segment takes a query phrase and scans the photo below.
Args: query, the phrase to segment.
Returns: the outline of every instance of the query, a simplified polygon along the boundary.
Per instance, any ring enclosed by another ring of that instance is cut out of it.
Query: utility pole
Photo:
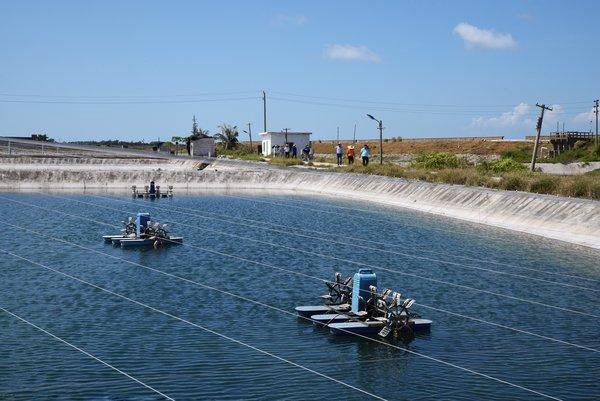
[[[251,153],[253,153],[253,147],[251,131],[251,122],[247,123],[248,127],[248,131],[250,143]]]
[[[339,144],[339,125],[337,128],[337,141]]]
[[[599,144],[598,129],[598,123],[599,103],[599,99],[597,99],[593,102],[595,102],[595,107],[594,105],[595,111],[595,117],[596,121],[595,132],[595,144],[596,148],[597,148]]]
[[[563,121],[562,126],[562,131],[564,134],[565,130],[565,124]]]
[[[266,97],[266,93],[267,92],[263,91],[263,98],[262,96],[263,104],[263,132],[267,132],[267,116]]]
[[[285,132],[285,144],[289,143],[288,142],[288,132],[289,128],[283,128],[285,129],[281,130]]]
[[[354,124],[353,139],[353,144],[356,143],[356,124]]]
[[[382,120],[379,120],[378,125],[379,130],[380,134],[380,165],[384,164],[383,163],[383,127]]]
[[[541,112],[538,118],[536,126],[537,131],[534,146],[532,158],[530,169],[533,171],[535,170],[535,166],[539,141],[541,133],[542,126],[545,109],[546,110],[552,111],[552,108],[548,107],[544,104],[537,104],[536,102],[536,106],[541,108]]]

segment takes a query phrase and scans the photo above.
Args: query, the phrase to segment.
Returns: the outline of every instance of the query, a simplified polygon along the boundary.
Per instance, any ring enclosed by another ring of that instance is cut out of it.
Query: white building
[[[215,157],[215,140],[211,137],[206,136],[206,137],[191,141],[190,146],[190,152],[191,156],[211,157]]]
[[[262,141],[262,153],[265,157],[271,155],[274,145],[284,146],[286,136],[285,132],[264,132],[259,134]],[[310,143],[310,132],[292,132],[288,131],[287,136],[287,141],[290,145],[290,146],[295,144],[298,150],[298,156],[299,158],[303,148]]]

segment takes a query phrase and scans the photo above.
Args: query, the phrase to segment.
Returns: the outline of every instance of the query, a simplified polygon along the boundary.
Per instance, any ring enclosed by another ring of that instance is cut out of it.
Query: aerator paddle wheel
[[[409,299],[401,300],[401,294],[393,292],[391,304],[385,306],[387,323],[378,334],[380,337],[388,338],[391,334],[395,339],[400,338],[405,343],[411,342],[415,337],[413,329],[410,324],[410,318],[420,317],[409,310],[414,305],[415,301],[414,299]]]
[[[124,225],[124,229],[121,230],[124,236],[128,236],[135,235],[136,231],[136,225],[135,221],[133,217],[129,217],[127,221],[128,222],[122,221]]]
[[[350,302],[352,297],[352,283],[353,279],[351,276],[343,279],[341,273],[337,272],[335,274],[335,282],[327,282],[325,283],[328,289],[328,294],[321,296],[325,300],[327,305],[338,305],[345,304]]]

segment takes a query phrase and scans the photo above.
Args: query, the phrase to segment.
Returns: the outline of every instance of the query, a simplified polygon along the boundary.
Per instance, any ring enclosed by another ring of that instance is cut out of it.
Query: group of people
[[[362,159],[363,166],[369,165],[369,159],[371,155],[371,152],[368,144],[364,144],[360,151],[360,155]],[[343,163],[344,149],[340,142],[335,148],[337,164],[340,167]],[[348,164],[354,164],[355,154],[355,149],[354,145],[348,145],[346,151],[346,155],[348,160]]]
[[[298,150],[295,144],[289,145],[291,144],[286,144],[282,146],[278,145],[273,145],[272,148],[272,153],[274,156],[278,156],[288,158],[297,158],[298,156]]]
[[[287,143],[282,146],[280,145],[272,145],[272,155],[277,157],[294,158],[294,159],[298,158],[298,149],[295,143],[290,145]],[[302,154],[301,156],[303,160],[308,161],[312,158],[313,150],[308,143],[302,150]]]

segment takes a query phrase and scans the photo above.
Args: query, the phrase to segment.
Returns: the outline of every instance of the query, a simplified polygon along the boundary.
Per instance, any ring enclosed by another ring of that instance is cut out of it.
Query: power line
[[[113,370],[125,376],[152,391],[169,400],[175,401],[174,399],[154,388],[131,375],[123,371],[111,364],[67,341],[50,332],[15,313],[8,310],[0,306],[0,310],[11,316],[59,341],[68,346],[103,364]],[[35,263],[29,260],[2,249],[0,251],[5,253],[30,262]]]
[[[492,113],[488,110],[481,112],[474,110],[460,110],[456,111],[448,110],[435,110],[413,109],[403,109],[384,107],[363,106],[334,103],[320,102],[286,98],[280,97],[269,97],[272,99],[287,102],[306,104],[318,106],[327,106],[343,108],[366,110],[371,110],[395,112],[405,113],[422,114],[454,115],[464,115],[476,117],[485,116],[495,116],[500,112]],[[533,113],[530,111],[520,116],[524,116]]]
[[[0,99],[0,103],[12,103],[35,104],[62,104],[85,105],[117,105],[124,104],[122,105],[141,104],[170,104],[193,103],[215,102],[247,100],[257,100],[261,98],[257,97],[236,97],[234,98],[202,99],[186,100],[168,100],[146,101],[55,101],[33,100],[8,100]]]
[[[286,92],[272,91],[272,93],[280,94],[280,95],[297,97],[315,99],[332,100],[337,101],[359,103],[385,104],[401,106],[412,106],[435,107],[450,107],[459,108],[463,107],[467,108],[478,107],[501,108],[512,107],[522,102],[518,102],[511,104],[502,104],[492,105],[480,104],[480,103],[472,105],[466,104],[438,104],[416,103],[406,103],[383,101],[377,101],[361,99],[353,99],[334,97],[328,97],[307,95],[303,95]],[[578,101],[574,102],[555,102],[553,103],[568,104],[587,104],[589,101]]]
[[[213,92],[189,94],[178,94],[146,95],[108,95],[104,96],[60,95],[21,94],[5,93],[0,93],[0,96],[11,97],[20,97],[43,98],[77,99],[135,99],[142,98],[140,99],[149,98],[179,98],[192,97],[215,96],[244,95],[254,94],[257,92],[251,91],[241,92]]]

